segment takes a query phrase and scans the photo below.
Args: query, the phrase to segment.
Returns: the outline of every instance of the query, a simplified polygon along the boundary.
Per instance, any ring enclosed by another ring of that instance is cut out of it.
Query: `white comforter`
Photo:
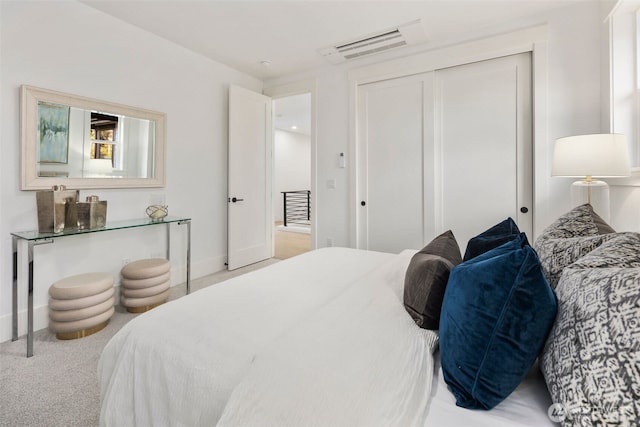
[[[433,371],[432,353],[437,342],[436,334],[416,327],[402,306],[402,288],[404,275],[411,253],[395,255],[339,248],[314,251],[210,287],[157,308],[129,322],[105,347],[98,368],[102,399],[101,424],[117,426],[215,425],[222,415],[222,424],[270,425],[404,425],[419,424],[427,409]]]
[[[225,426],[421,426],[427,413],[434,368],[433,354],[437,341],[437,333],[418,328],[407,313],[394,292],[387,285],[390,276],[395,276],[397,263],[390,263],[356,282],[337,298],[274,342],[257,356],[232,394],[219,424]],[[405,279],[403,268],[400,280]]]

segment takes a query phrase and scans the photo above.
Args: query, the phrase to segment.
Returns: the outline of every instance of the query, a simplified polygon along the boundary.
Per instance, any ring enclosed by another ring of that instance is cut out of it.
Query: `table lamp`
[[[630,166],[625,136],[621,134],[592,134],[572,136],[556,139],[553,157],[552,176],[561,177],[578,177],[583,179],[573,182],[571,189],[573,206],[587,203],[591,204],[593,208],[605,221],[609,221],[609,187],[607,183],[593,178],[609,178],[630,176]]]

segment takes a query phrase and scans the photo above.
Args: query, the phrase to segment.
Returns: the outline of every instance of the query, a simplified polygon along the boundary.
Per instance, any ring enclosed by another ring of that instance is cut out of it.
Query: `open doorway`
[[[296,95],[273,99],[274,125],[273,165],[274,169],[273,209],[274,227],[274,258],[285,259],[311,250],[311,204],[314,196],[311,191],[311,93],[305,93]]]

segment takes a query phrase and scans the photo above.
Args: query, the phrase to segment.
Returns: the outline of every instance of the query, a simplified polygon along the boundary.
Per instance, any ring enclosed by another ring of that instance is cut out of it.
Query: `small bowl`
[[[154,221],[162,221],[168,214],[168,206],[164,205],[151,205],[146,208],[146,214]]]

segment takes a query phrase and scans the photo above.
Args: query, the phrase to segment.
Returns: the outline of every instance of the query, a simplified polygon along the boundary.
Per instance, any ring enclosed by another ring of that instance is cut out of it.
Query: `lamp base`
[[[610,219],[610,205],[609,186],[606,182],[597,180],[585,181],[587,180],[580,180],[574,182],[571,187],[572,206],[578,206],[587,203],[591,204],[594,210],[604,221],[608,222]]]

